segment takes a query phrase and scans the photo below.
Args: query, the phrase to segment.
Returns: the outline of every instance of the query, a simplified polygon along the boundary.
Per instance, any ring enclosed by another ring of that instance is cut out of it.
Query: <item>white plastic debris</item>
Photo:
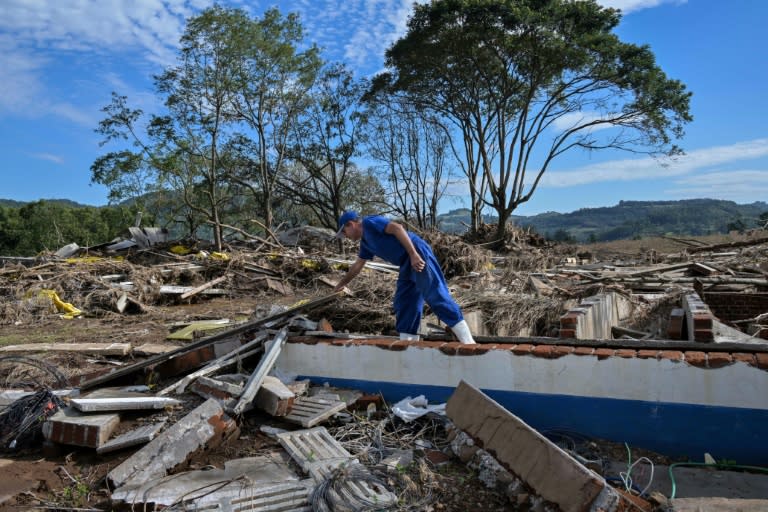
[[[445,415],[446,403],[430,405],[424,395],[420,395],[414,398],[409,396],[394,404],[392,408],[394,414],[405,421],[410,422],[428,413],[433,412],[438,414]]]

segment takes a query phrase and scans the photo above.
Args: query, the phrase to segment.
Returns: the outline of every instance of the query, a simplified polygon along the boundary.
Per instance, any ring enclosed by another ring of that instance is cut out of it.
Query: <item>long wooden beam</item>
[[[343,295],[345,291],[339,291],[298,305],[281,312],[265,317],[249,321],[223,332],[207,337],[175,350],[155,356],[129,366],[89,380],[78,386],[81,391],[91,389],[150,366],[173,359],[194,350],[211,345],[217,342],[231,337],[286,318],[298,313],[309,310],[329,302]]]

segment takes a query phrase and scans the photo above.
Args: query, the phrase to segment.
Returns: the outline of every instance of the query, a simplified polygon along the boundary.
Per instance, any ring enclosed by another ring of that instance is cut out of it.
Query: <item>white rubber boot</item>
[[[450,328],[453,333],[459,341],[463,344],[474,344],[476,343],[471,333],[468,325],[465,320],[463,320]]]
[[[400,333],[400,340],[413,341],[419,341],[420,339],[420,335],[416,334]]]

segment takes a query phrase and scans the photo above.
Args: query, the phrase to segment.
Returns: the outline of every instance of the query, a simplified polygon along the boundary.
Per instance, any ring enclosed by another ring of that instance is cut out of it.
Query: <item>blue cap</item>
[[[341,238],[343,235],[343,230],[346,224],[350,221],[354,220],[358,220],[360,217],[358,213],[352,210],[348,210],[343,212],[338,221],[338,226],[339,228],[336,234],[336,238]]]

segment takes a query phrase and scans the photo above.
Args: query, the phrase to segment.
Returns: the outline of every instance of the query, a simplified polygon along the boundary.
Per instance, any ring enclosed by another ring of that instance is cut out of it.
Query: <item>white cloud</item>
[[[679,198],[706,197],[733,200],[741,203],[753,201],[765,201],[768,196],[768,170],[745,170],[719,171],[697,174],[693,176],[688,176],[674,181],[674,187],[664,190],[664,195]]]
[[[386,50],[392,43],[406,32],[408,18],[412,12],[412,3],[424,3],[423,1],[417,2],[410,0],[381,0],[377,2],[369,2],[367,10],[361,13],[358,19],[366,22],[356,24],[357,29],[344,47],[344,58],[356,66],[364,64],[372,59],[382,60]]]
[[[36,159],[46,160],[58,164],[64,164],[64,158],[60,156],[47,153],[38,153],[30,155]]]
[[[97,52],[141,49],[146,58],[156,63],[169,63],[174,54],[173,50],[183,29],[185,18],[193,13],[193,4],[184,1],[138,0],[127,2],[120,0],[49,1],[45,0],[3,0],[3,15],[0,19],[0,31],[12,35],[20,47],[33,47],[67,51],[82,51]]]
[[[605,7],[609,7],[619,9],[625,14],[635,11],[648,8],[656,7],[663,4],[670,4],[668,3],[681,4],[686,3],[687,0],[598,0],[598,3]]]
[[[542,178],[541,185],[556,188],[568,187],[606,181],[630,181],[663,178],[687,174],[697,170],[710,168],[732,162],[747,160],[768,156],[768,137],[729,145],[693,150],[673,160],[659,160],[652,158],[614,160],[567,171],[548,171]]]
[[[552,124],[553,128],[559,132],[567,130],[579,125],[599,120],[601,117],[599,113],[590,111],[591,112],[573,112],[565,114],[555,119]],[[612,124],[604,123],[587,129],[592,132],[604,129],[611,128]]]

